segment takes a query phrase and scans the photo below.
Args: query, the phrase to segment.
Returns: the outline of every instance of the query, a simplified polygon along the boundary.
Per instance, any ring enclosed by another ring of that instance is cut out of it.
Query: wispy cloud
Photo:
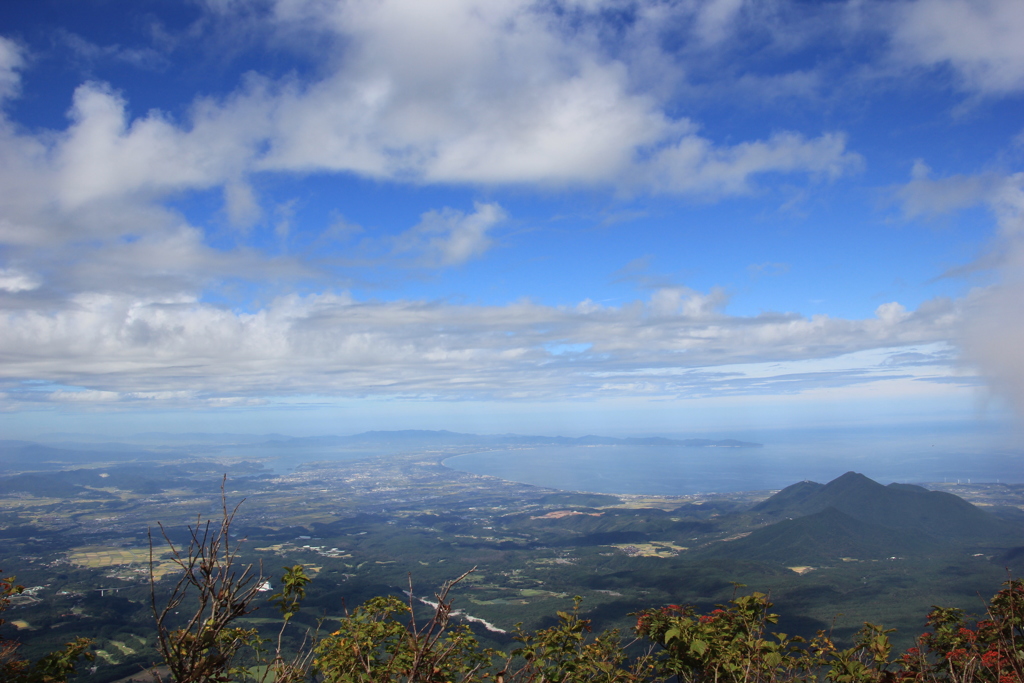
[[[914,169],[912,180],[898,192],[908,216],[935,215],[975,206],[983,206],[991,212],[998,228],[981,258],[960,268],[963,274],[984,269],[994,271],[999,278],[996,284],[973,292],[955,337],[964,351],[964,360],[978,368],[997,392],[1010,398],[1019,409],[1024,411],[1024,359],[1020,351],[1024,346],[1024,316],[1021,304],[1024,299],[1024,173],[1005,174],[992,171],[975,175],[958,175],[934,179],[925,165],[919,162]]]
[[[984,203],[998,195],[1007,178],[995,172],[978,175],[956,175],[939,178],[932,178],[932,169],[921,160],[917,160],[912,169],[910,181],[898,189],[896,195],[902,206],[903,212],[908,218],[925,217],[932,217]]]
[[[76,33],[59,28],[54,35],[55,40],[72,51],[77,58],[86,66],[92,66],[95,62],[114,61],[129,64],[135,67],[148,70],[158,70],[169,66],[169,61],[165,55],[155,49],[148,47],[126,47],[118,44],[100,45],[92,42]]]
[[[753,264],[747,267],[748,272],[752,278],[769,277],[776,277],[786,274],[790,269],[790,265],[786,263],[772,262],[763,262],[765,263]]]
[[[24,57],[22,49],[13,41],[0,35],[0,103],[18,94],[20,87],[20,71],[24,65]]]
[[[423,214],[420,223],[396,237],[394,249],[398,254],[411,254],[419,266],[442,267],[460,265],[484,254],[494,243],[488,232],[506,219],[506,213],[498,204],[477,202],[473,213],[469,214],[449,208],[433,210]]]
[[[915,0],[894,4],[893,41],[899,58],[912,65],[923,66],[946,66],[956,74],[958,86],[965,90],[986,95],[1024,91],[1024,43],[1020,38],[1024,31],[1024,13],[1016,0]]]
[[[30,291],[38,288],[41,284],[39,279],[31,274],[20,271],[16,269],[6,268],[0,268],[0,290],[12,293]]]

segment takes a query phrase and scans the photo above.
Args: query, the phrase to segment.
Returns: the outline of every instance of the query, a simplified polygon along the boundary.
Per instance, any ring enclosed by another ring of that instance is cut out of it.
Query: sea
[[[446,458],[444,465],[457,470],[556,489],[615,494],[681,495],[776,490],[803,480],[825,483],[851,470],[883,483],[1024,483],[1024,451],[1017,433],[1004,430],[947,428],[939,426],[929,430],[803,430],[762,435],[760,448],[649,446],[551,446],[483,451]]]

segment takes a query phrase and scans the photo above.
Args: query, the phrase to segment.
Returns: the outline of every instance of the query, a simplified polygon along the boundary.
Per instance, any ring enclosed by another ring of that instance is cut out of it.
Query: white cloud
[[[997,257],[985,257],[978,263],[960,270],[969,271],[986,267],[994,269],[1000,282],[985,289],[977,289],[965,301],[964,312],[955,338],[963,349],[963,360],[980,370],[995,391],[1009,398],[1020,411],[1024,412],[1024,330],[1024,200],[1024,173],[1002,174],[992,172],[976,175],[960,175],[932,180],[928,168],[919,162],[915,167],[912,180],[898,192],[908,216],[933,215],[979,205],[985,206],[993,215],[999,230],[993,241]]]
[[[765,263],[751,264],[746,268],[751,277],[755,279],[763,277],[775,277],[783,275],[789,272],[791,264],[778,262],[763,262]]]
[[[228,26],[242,12],[247,23],[262,22],[256,36],[301,50],[316,42],[315,70],[275,80],[250,73],[227,95],[196,99],[180,116],[154,110],[132,116],[127,98],[108,84],[86,81],[75,90],[65,130],[30,132],[0,116],[0,242],[7,250],[0,268],[18,263],[72,293],[123,290],[142,296],[193,294],[210,282],[251,272],[310,274],[294,260],[264,261],[257,253],[211,250],[199,228],[187,224],[166,202],[191,191],[221,191],[225,217],[242,235],[267,218],[255,189],[262,173],[340,172],[404,182],[610,187],[633,193],[682,193],[711,198],[752,192],[763,177],[782,172],[833,178],[856,169],[861,161],[838,132],[815,136],[781,132],[763,140],[716,143],[687,117],[667,113],[673,95],[662,84],[679,79],[685,68],[657,50],[655,37],[669,12],[681,15],[713,43],[744,13],[735,2],[666,6],[642,2],[623,49],[613,55],[602,40],[607,2],[578,2],[569,7],[574,18],[529,0],[420,2],[409,0],[322,2],[280,0],[255,11],[244,3],[214,3],[207,8]],[[466,215],[438,212],[404,237],[426,266],[458,265],[491,249],[498,208]],[[18,95],[24,52],[11,40],[0,38],[0,99]],[[118,51],[70,39],[83,55],[110,56]],[[152,256],[166,246],[168,257],[157,263]],[[286,234],[291,223],[282,216],[279,233]]]
[[[931,179],[931,170],[922,160],[917,160],[914,164],[911,175],[912,180],[898,189],[897,196],[907,217],[932,216],[977,205],[990,195],[994,186],[1003,180],[996,175],[980,176],[959,175],[938,179]]]
[[[958,341],[964,350],[965,360],[978,368],[995,392],[1009,399],[1020,414],[1024,414],[1024,355],[1021,351],[1024,347],[1024,259],[1024,246],[1019,241],[1012,244],[1012,251],[1001,270],[1002,280],[999,285],[976,293],[976,304],[968,310]]]
[[[73,123],[55,149],[58,170],[57,189],[64,205],[72,209],[93,201],[135,195],[159,197],[167,193],[185,189],[202,189],[221,184],[237,176],[236,168],[251,156],[245,130],[235,130],[228,134],[211,126],[200,117],[190,131],[183,129],[157,111],[151,111],[144,117],[129,121],[126,112],[126,101],[104,84],[88,83],[75,90],[71,115]]]
[[[289,278],[309,275],[310,269],[287,257],[270,259],[252,250],[224,250],[210,247],[202,229],[187,224],[181,215],[163,205],[164,199],[184,190],[210,188],[224,183],[229,218],[243,228],[258,217],[259,203],[238,170],[249,154],[238,150],[238,132],[223,136],[208,126],[181,127],[158,112],[130,121],[122,98],[106,86],[86,84],[76,88],[71,125],[63,132],[32,134],[0,118],[0,238],[5,260],[0,260],[6,291],[23,292],[37,289],[43,280],[54,286],[45,294],[116,291],[148,296],[192,294],[225,277],[265,276]],[[39,305],[60,309],[66,302],[48,301]]]
[[[231,407],[249,407],[267,405],[268,401],[261,399],[238,397],[219,397],[205,400],[206,405],[214,408]]]
[[[911,315],[902,305],[897,302],[890,302],[878,306],[875,313],[878,319],[886,323],[893,324],[897,324],[907,319]]]
[[[974,175],[954,175],[936,179],[931,178],[931,169],[921,161],[917,161],[913,167],[911,180],[896,191],[906,217],[934,216],[983,204],[992,212],[1003,236],[1024,235],[1024,172],[1004,174],[993,171]]]
[[[641,171],[642,184],[664,191],[687,192],[716,195],[741,194],[751,191],[751,179],[760,174],[775,173],[809,172],[833,179],[847,172],[859,169],[864,161],[860,156],[845,150],[845,136],[837,134],[828,134],[809,140],[792,133],[779,133],[764,141],[741,143],[731,147],[716,147],[707,140],[695,135],[689,135],[657,153],[649,166]]]
[[[78,58],[88,64],[101,61],[112,61],[123,62],[139,68],[148,69],[157,69],[168,66],[167,58],[152,48],[130,48],[115,44],[102,46],[91,42],[79,35],[59,28],[54,37],[71,49]]]
[[[627,185],[631,190],[726,194],[748,191],[751,176],[774,171],[836,175],[856,166],[857,156],[846,152],[843,136],[829,135],[809,140],[785,132],[767,140],[721,147],[699,134],[692,120],[667,116],[665,94],[636,84],[629,60],[612,58],[601,49],[597,18],[607,3],[581,3],[572,9],[583,13],[575,25],[547,7],[523,0],[483,3],[467,0],[425,4],[408,0],[337,3],[280,1],[274,5],[282,30],[328,32],[344,45],[332,74],[314,84],[286,88],[272,100],[274,131],[269,134],[270,150],[257,164],[266,169],[355,171],[369,176],[434,182],[578,184]],[[735,2],[700,3],[698,30],[718,35],[739,9]],[[670,80],[675,66],[664,56],[654,67]],[[642,20],[634,30],[643,33],[655,28]],[[652,8],[642,2],[640,16]]]
[[[494,244],[488,232],[506,218],[506,213],[498,204],[476,202],[474,214],[467,214],[450,208],[424,213],[419,224],[397,237],[395,241],[395,251],[399,253],[411,253],[416,257],[419,264],[430,267],[438,267],[460,265],[485,253]]]
[[[224,186],[224,195],[225,207],[230,223],[236,227],[249,228],[262,217],[262,211],[258,201],[250,185],[241,181],[227,182]]]
[[[717,287],[706,295],[684,287],[662,287],[652,293],[650,301],[650,310],[651,314],[658,317],[677,316],[681,315],[694,320],[705,319],[716,315],[728,302],[728,296],[724,291]]]
[[[975,293],[972,304],[967,310],[959,336],[959,341],[964,350],[965,360],[979,369],[996,392],[1010,399],[1020,413],[1024,414],[1024,347],[1024,173],[1017,173],[988,184],[983,200],[995,216],[1000,229],[999,256],[997,271],[1000,279],[997,284]]]
[[[989,201],[1003,234],[1020,237],[1024,237],[1024,172],[1018,172],[1004,178],[994,189]]]
[[[255,313],[233,312],[189,299],[149,301],[111,295],[78,296],[73,307],[61,312],[6,311],[0,321],[0,375],[9,394],[23,379],[46,379],[67,386],[140,397],[175,396],[152,392],[191,392],[205,399],[241,397],[255,399],[299,395],[346,396],[426,396],[444,398],[584,397],[612,392],[629,395],[638,381],[646,384],[643,392],[669,396],[743,390],[748,384],[716,372],[715,367],[739,364],[820,360],[868,349],[934,343],[950,337],[961,315],[958,306],[939,299],[910,312],[894,303],[881,306],[875,319],[851,320],[782,314],[736,317],[719,312],[722,294],[675,290],[654,292],[651,299],[611,308],[587,302],[574,308],[554,308],[522,301],[504,306],[472,306],[420,301],[360,302],[345,296],[286,296]],[[786,381],[787,391],[822,380],[820,374]],[[873,378],[848,374],[827,378],[834,385]]]
[[[20,70],[24,64],[24,58],[22,50],[14,41],[0,36],[0,105],[5,100],[18,94],[20,86]]]
[[[262,171],[333,171],[401,181],[444,183],[620,186],[633,191],[681,192],[715,196],[749,192],[756,176],[773,173],[808,173],[833,178],[858,167],[859,157],[846,150],[844,136],[832,133],[810,138],[782,131],[768,139],[722,145],[700,134],[691,119],[666,114],[669,94],[638,80],[632,52],[613,58],[601,44],[599,18],[604,3],[581,3],[582,21],[578,26],[549,8],[526,0],[480,3],[473,0],[451,0],[442,4],[399,0],[376,2],[309,2],[278,0],[265,21],[284,38],[301,34],[325,36],[316,77],[270,80],[250,73],[229,97],[198,99],[180,122],[156,110],[132,119],[124,98],[107,84],[86,82],[75,91],[70,127],[57,136],[17,136],[8,129],[2,150],[12,170],[32,184],[37,207],[49,206],[54,197],[69,214],[106,202],[131,202],[137,210],[151,210],[164,196],[184,190],[222,187],[229,221],[244,228],[260,218],[259,202],[242,178]],[[739,8],[732,1],[704,3],[690,10],[710,37],[724,30]],[[7,39],[0,46],[0,95],[16,93],[21,55]],[[228,24],[233,12],[245,11],[248,21],[258,17],[229,2],[216,8]],[[677,67],[664,55],[653,68],[669,80]],[[635,31],[651,32],[650,22],[640,21]]]
[[[107,403],[121,400],[121,395],[117,392],[97,390],[84,390],[76,391],[60,390],[48,394],[46,398],[51,401],[61,403]]]
[[[41,285],[41,281],[35,276],[15,269],[5,268],[0,268],[0,290],[13,293],[35,290]]]
[[[715,43],[724,40],[728,35],[736,22],[736,17],[743,7],[745,0],[710,0],[698,6],[697,15],[697,28],[696,32],[705,43]]]
[[[967,90],[988,94],[1020,92],[1024,87],[1024,13],[1019,0],[915,0],[898,5],[894,19],[893,40],[901,58],[912,64],[928,66],[947,65],[957,74],[961,87]]]
[[[180,116],[154,111],[132,116],[125,97],[107,84],[88,82],[76,88],[67,129],[36,134],[0,120],[0,239],[8,262],[0,274],[0,287],[13,297],[55,296],[37,307],[0,310],[0,376],[13,396],[21,380],[42,378],[80,388],[51,394],[52,401],[199,401],[227,405],[296,395],[585,396],[611,392],[670,395],[733,390],[743,382],[718,376],[714,368],[770,362],[797,363],[878,348],[927,343],[949,338],[962,316],[959,303],[935,300],[912,312],[890,302],[865,321],[780,313],[749,317],[727,316],[725,292],[658,286],[649,299],[611,308],[588,301],[567,309],[524,302],[488,307],[417,301],[372,302],[338,295],[281,297],[254,312],[229,311],[200,301],[204,288],[228,276],[264,279],[310,273],[298,260],[270,259],[253,251],[212,249],[201,230],[164,205],[167,198],[193,190],[221,191],[228,222],[244,231],[265,218],[255,188],[261,173],[339,172],[409,183],[609,187],[635,193],[681,193],[713,198],[750,193],[774,174],[801,174],[829,180],[857,170],[863,163],[840,132],[778,132],[762,139],[718,141],[687,116],[678,92],[696,53],[731,49],[730,37],[761,18],[753,4],[724,0],[633,4],[638,20],[611,50],[602,13],[621,4],[596,0],[553,5],[525,0],[349,0],[278,0],[253,11],[251,3],[211,0],[206,5],[228,25],[241,13],[282,45],[315,51],[314,68],[275,80],[251,73],[228,95],[198,99]],[[394,253],[430,267],[456,266],[487,253],[505,213],[497,203],[479,203],[471,213],[449,208],[433,211],[393,243]],[[922,168],[903,196],[908,214],[931,212],[988,201],[1008,231],[1020,223],[1020,179],[932,181]],[[948,61],[978,88],[1014,87],[1012,59],[948,57],[925,51],[913,30],[898,38],[916,64]],[[0,38],[0,99],[17,96],[24,55],[14,42]],[[756,77],[805,94],[821,81],[817,72]],[[660,35],[681,25],[682,57],[662,53]],[[772,50],[802,44],[796,29],[779,31]],[[863,382],[875,377],[845,371],[812,381]],[[278,214],[281,236],[292,228],[286,205]],[[813,380],[788,378],[775,383],[802,387]],[[339,222],[337,236],[360,230]]]

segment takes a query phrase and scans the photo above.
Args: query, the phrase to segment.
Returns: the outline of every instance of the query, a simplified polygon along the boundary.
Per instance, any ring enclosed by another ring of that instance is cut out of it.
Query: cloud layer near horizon
[[[826,359],[871,349],[936,344],[950,337],[962,313],[950,301],[934,301],[912,313],[893,303],[880,306],[874,319],[859,321],[771,313],[751,318],[728,316],[715,309],[716,296],[678,289],[661,289],[648,301],[612,308],[586,301],[572,308],[555,308],[524,302],[496,308],[413,301],[357,302],[346,296],[283,297],[257,313],[243,314],[192,301],[141,302],[130,297],[103,296],[79,297],[74,308],[53,316],[27,311],[6,314],[0,329],[3,376],[8,382],[10,400],[93,400],[210,398],[312,395],[358,396],[373,395],[486,400],[614,397],[633,394],[685,398],[737,392],[799,390],[830,378],[838,385],[907,376],[898,363],[839,376],[810,371],[802,378],[789,376],[790,368],[758,371],[714,368]],[[39,387],[17,389],[13,381],[29,376],[102,393],[39,393]],[[925,374],[948,373],[948,354],[933,357]],[[760,389],[752,388],[751,376],[761,375]]]

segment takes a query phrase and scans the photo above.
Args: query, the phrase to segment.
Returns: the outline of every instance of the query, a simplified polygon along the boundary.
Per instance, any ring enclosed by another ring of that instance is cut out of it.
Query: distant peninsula
[[[672,439],[661,437],[635,437],[619,438],[590,435],[579,437],[526,435],[513,434],[481,435],[440,430],[399,430],[395,431],[370,431],[348,436],[332,436],[292,438],[282,442],[291,445],[307,444],[312,445],[392,445],[404,443],[422,445],[555,445],[578,446],[667,446],[693,448],[760,448],[763,444],[732,439]]]
[[[481,435],[440,430],[396,430],[392,431],[368,431],[348,436],[332,435],[297,437],[282,434],[182,433],[146,432],[118,438],[83,434],[56,434],[34,441],[0,439],[0,468],[51,469],[97,462],[138,462],[160,460],[176,457],[212,457],[232,451],[254,452],[257,448],[265,454],[300,452],[318,452],[335,449],[342,451],[399,452],[415,449],[464,448],[470,447],[499,448],[554,446],[665,446],[679,448],[761,448],[762,444],[731,439],[674,439],[659,437],[636,437],[618,438],[589,435],[580,437],[548,436],[511,434]]]

